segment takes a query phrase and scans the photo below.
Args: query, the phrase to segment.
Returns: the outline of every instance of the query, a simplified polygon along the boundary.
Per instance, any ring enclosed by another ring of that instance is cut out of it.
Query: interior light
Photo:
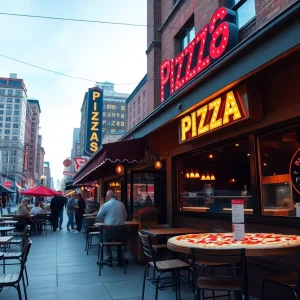
[[[123,165],[119,164],[115,167],[117,168],[115,169],[117,174],[123,174],[124,173],[124,169]]]
[[[190,178],[195,178],[195,175],[193,171],[191,171],[190,176]]]
[[[190,174],[187,172],[185,176],[187,177],[185,178],[190,178]]]
[[[249,158],[250,154],[250,153],[248,153],[247,155]]]
[[[263,166],[267,166],[267,163],[263,163]]]
[[[157,160],[154,165],[155,169],[159,170],[160,169],[162,168],[162,162],[159,160]]]
[[[234,145],[237,147],[240,145],[238,143]]]
[[[215,176],[213,174],[211,177],[211,180],[216,180]]]
[[[213,154],[209,154],[209,158],[212,159],[213,158]]]
[[[111,186],[116,186],[115,182],[112,182]]]
[[[195,174],[195,178],[200,178],[200,175],[197,171]]]
[[[210,180],[211,179],[209,175],[207,175],[205,179],[208,180]]]
[[[202,174],[201,180],[205,180],[206,179],[204,174],[203,176]]]

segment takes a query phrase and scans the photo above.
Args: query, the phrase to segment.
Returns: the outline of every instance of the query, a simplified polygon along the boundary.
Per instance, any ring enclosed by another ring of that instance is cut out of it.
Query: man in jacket
[[[60,215],[61,211],[62,211],[66,201],[65,197],[61,196],[63,195],[59,195],[52,198],[50,206],[51,212],[51,220],[54,233],[57,230],[58,226],[58,219]]]

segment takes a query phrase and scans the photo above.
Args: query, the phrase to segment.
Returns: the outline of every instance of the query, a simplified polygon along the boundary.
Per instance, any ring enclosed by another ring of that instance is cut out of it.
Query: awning
[[[16,191],[10,188],[8,188],[0,184],[0,192],[9,193],[16,193]]]
[[[145,139],[142,138],[138,139],[134,139],[128,140],[105,144],[102,145],[101,149],[96,152],[91,158],[80,170],[73,180],[73,185],[80,183],[89,182],[97,180],[102,176],[108,171],[112,171],[112,166],[116,163],[140,163],[145,160],[145,151],[146,143]]]

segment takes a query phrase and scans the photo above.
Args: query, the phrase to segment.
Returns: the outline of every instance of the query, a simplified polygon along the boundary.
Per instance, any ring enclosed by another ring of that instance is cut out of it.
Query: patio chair
[[[42,234],[43,230],[44,230],[47,236],[47,225],[46,227],[47,221],[47,215],[45,214],[37,214],[34,218],[34,222],[37,227],[36,229],[40,228]]]
[[[171,273],[174,275],[176,291],[176,299],[180,299],[180,271],[186,271],[190,273],[189,264],[177,259],[158,261],[156,259],[156,253],[157,251],[152,245],[150,236],[142,234],[140,231],[139,234],[145,258],[151,260],[147,264],[145,268],[143,283],[142,296],[142,300],[144,299],[145,287],[146,281],[149,285],[153,286],[153,280],[155,283],[155,289],[156,291],[155,296],[155,300],[159,299],[158,298],[158,291],[160,287],[159,283],[164,279],[160,276],[165,273]],[[158,273],[158,276],[155,278],[147,279],[148,270],[150,266],[154,268]],[[174,283],[168,286],[164,285],[164,288],[174,286]]]
[[[246,266],[245,249],[222,250],[191,248],[190,250],[192,266],[194,277],[194,299],[204,299],[204,290],[217,291],[225,291],[235,293],[235,299],[243,298],[244,299],[249,299],[246,276]],[[199,262],[206,265],[210,265],[210,269],[214,270],[211,275],[206,275],[202,272],[198,272],[199,268]],[[220,275],[220,264],[224,270],[223,263],[227,264],[226,271],[227,269],[227,275]]]
[[[104,246],[117,247],[119,252],[121,250],[122,262],[124,270],[124,274],[126,274],[126,270],[125,253],[124,248],[126,240],[127,233],[127,229],[126,225],[102,225],[100,231],[100,235],[99,237],[100,239],[98,251],[98,261],[100,262],[99,267],[99,276],[101,276],[101,270],[103,269],[104,261]]]
[[[92,243],[93,241],[93,237],[99,238],[100,230],[100,228],[96,227],[95,224],[97,218],[86,218],[87,223],[86,226],[86,234],[85,232],[86,238],[86,246],[85,250],[88,256],[89,252],[89,249],[93,248],[91,247],[94,246],[98,246],[98,243],[97,245],[93,245]]]
[[[297,267],[297,271],[293,272],[288,272],[276,274],[272,274],[264,277],[262,278],[261,295],[261,300],[267,299],[265,297],[265,284],[267,283],[280,287],[285,288],[290,290],[292,294],[294,299],[299,299],[300,295],[300,255],[298,255],[297,260],[298,262]]]
[[[32,243],[29,239],[25,243],[24,247],[21,260],[21,264],[19,273],[7,274],[0,275],[0,288],[9,287],[13,287],[17,289],[19,300],[22,300],[22,295],[20,286],[20,282],[22,279],[25,298],[27,300],[27,293],[24,278],[24,269]]]
[[[7,245],[8,246],[15,245],[20,246],[22,252],[22,249],[25,241],[28,236],[29,232],[29,225],[25,225],[21,236],[18,235],[13,238]]]

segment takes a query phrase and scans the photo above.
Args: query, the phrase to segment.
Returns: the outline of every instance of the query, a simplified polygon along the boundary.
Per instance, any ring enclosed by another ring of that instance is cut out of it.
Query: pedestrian
[[[53,197],[51,201],[50,207],[51,211],[51,219],[53,230],[53,232],[57,231],[58,225],[58,220],[60,215],[61,209],[62,211],[65,204],[65,197],[61,196],[63,195],[58,195],[54,197]]]
[[[70,231],[70,227],[71,225],[71,229],[75,229],[74,226],[74,209],[77,203],[76,202],[76,193],[74,193],[70,198],[68,201],[66,209],[67,209],[68,221],[67,226],[67,230]]]
[[[59,229],[62,230],[63,228],[62,229],[63,219],[64,211],[64,207],[66,207],[67,202],[67,198],[61,195],[64,199],[64,204],[60,212],[59,217]]]
[[[75,218],[77,226],[75,233],[79,233],[80,232],[82,227],[83,215],[85,212],[85,202],[81,195],[82,194],[77,194],[77,205],[75,207]]]
[[[11,198],[8,194],[7,198],[8,196],[7,206],[7,210],[8,214],[11,214],[11,209],[13,205],[12,202]]]
[[[1,216],[3,213],[2,200],[2,196],[0,196],[0,208]]]

